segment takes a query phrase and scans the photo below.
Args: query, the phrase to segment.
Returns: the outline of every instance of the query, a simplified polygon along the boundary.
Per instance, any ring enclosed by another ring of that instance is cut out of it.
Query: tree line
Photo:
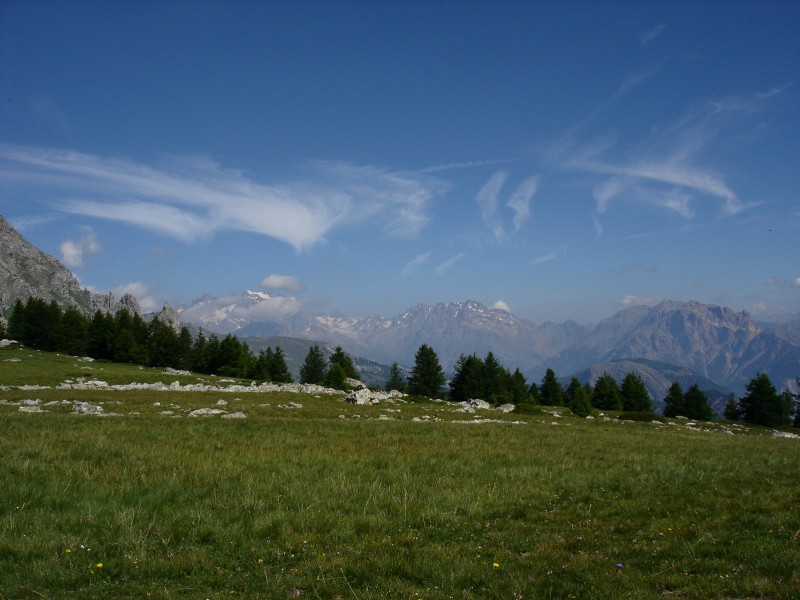
[[[151,366],[190,370],[195,372],[279,383],[292,382],[285,355],[279,346],[274,349],[267,347],[255,354],[247,344],[230,334],[221,339],[214,335],[207,336],[201,331],[194,338],[185,326],[178,331],[158,319],[145,322],[140,315],[122,309],[113,314],[97,310],[90,318],[74,307],[61,308],[55,301],[49,303],[37,298],[29,298],[26,302],[16,301],[9,316],[6,329],[0,323],[0,338],[9,337],[27,346],[45,351],[61,352],[77,356],[88,356],[95,359]]]
[[[186,326],[178,331],[156,318],[148,322],[123,308],[114,314],[98,311],[90,318],[74,307],[61,308],[55,301],[49,303],[37,298],[30,298],[24,303],[17,299],[5,326],[0,320],[0,339],[10,337],[29,347],[110,361],[189,370],[202,373],[281,383],[292,383],[284,352],[279,346],[263,348],[257,354],[230,333],[222,338],[200,331],[194,338]],[[416,396],[463,401],[476,398],[498,405],[512,402],[520,411],[538,405],[569,407],[578,416],[589,416],[595,409],[647,414],[653,413],[653,403],[641,377],[635,373],[627,373],[620,384],[608,373],[603,373],[592,386],[573,377],[565,388],[549,367],[540,382],[528,383],[518,368],[510,373],[490,351],[483,359],[474,354],[460,356],[448,383],[435,351],[423,343],[415,354],[415,364],[409,375],[405,377],[397,363],[392,364],[386,387]],[[740,398],[729,396],[723,415],[724,419],[774,427],[800,426],[800,397],[786,389],[779,394],[767,375],[760,373],[748,382],[745,395]],[[338,346],[327,360],[318,345],[310,348],[300,372],[300,381],[343,390],[348,389],[348,379],[360,379],[351,357]],[[674,381],[664,400],[664,416],[682,416],[696,420],[712,420],[715,416],[705,394],[695,384],[685,391]]]
[[[595,410],[607,410],[644,415],[653,414],[653,402],[640,375],[634,372],[627,373],[620,384],[606,371],[591,385],[572,377],[566,388],[561,384],[554,371],[548,367],[540,383],[528,383],[518,368],[513,373],[501,365],[491,351],[482,359],[474,354],[460,356],[454,367],[454,374],[445,389],[446,379],[435,351],[426,344],[422,344],[416,354],[414,367],[409,376],[404,378],[397,363],[393,363],[385,389],[394,389],[415,395],[437,398],[448,396],[450,400],[460,402],[472,399],[481,399],[495,405],[514,403],[518,410],[537,405],[569,407],[577,416],[588,416]],[[774,427],[800,426],[800,396],[787,390],[779,394],[766,374],[758,373],[746,386],[747,394],[740,399],[730,396],[723,415],[724,419]],[[694,420],[709,421],[716,417],[705,393],[695,383],[684,392],[679,382],[673,382],[664,400],[664,416],[671,417],[681,416]]]

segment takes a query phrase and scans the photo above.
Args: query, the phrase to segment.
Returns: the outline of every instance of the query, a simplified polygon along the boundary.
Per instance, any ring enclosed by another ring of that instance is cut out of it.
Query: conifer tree
[[[726,404],[725,406],[723,415],[726,420],[733,421],[737,421],[741,419],[741,413],[738,401],[733,393],[730,393],[727,398]]]
[[[619,388],[615,379],[607,372],[605,372],[596,380],[591,398],[591,403],[595,408],[609,410],[622,410],[622,399]]]
[[[536,404],[542,404],[541,393],[539,387],[536,382],[532,382],[529,388],[528,392],[531,403]]]
[[[498,405],[507,402],[508,398],[508,387],[510,378],[510,374],[499,362],[490,350],[487,354],[483,362],[483,390],[482,397],[491,404]]]
[[[64,312],[61,320],[59,348],[62,351],[75,356],[83,356],[87,354],[88,346],[88,322],[85,316],[74,306],[70,306]]]
[[[485,388],[484,381],[484,364],[475,354],[467,355],[462,354],[454,366],[454,371],[453,376],[450,382],[450,399],[455,402],[464,402],[471,399],[486,399],[484,395]]]
[[[582,417],[590,415],[592,411],[592,407],[589,394],[587,390],[586,386],[582,385],[576,377],[573,377],[565,393],[565,397],[567,405],[575,415]]]
[[[639,374],[631,372],[624,377],[620,390],[622,401],[622,410],[629,412],[652,412],[653,408],[651,399],[643,380]]]
[[[740,399],[739,404],[742,413],[742,417],[745,422],[773,427],[785,426],[789,424],[790,414],[784,401],[777,393],[774,386],[767,375],[759,372],[746,386],[747,395]]]
[[[684,414],[687,418],[696,420],[709,421],[713,419],[715,415],[708,401],[707,397],[699,388],[698,384],[693,384],[687,391],[684,396]]]
[[[519,369],[517,367],[509,379],[508,390],[508,394],[510,402],[516,405],[529,402],[528,387],[526,379]]]
[[[321,383],[326,387],[345,391],[348,389],[347,380],[347,374],[340,363],[333,363],[327,371]]]
[[[409,379],[409,389],[411,394],[421,396],[435,398],[441,396],[441,389],[446,380],[437,355],[431,347],[426,344],[422,344],[415,355],[415,364]]]
[[[269,375],[272,382],[277,383],[292,383],[292,377],[286,362],[286,357],[281,347],[277,345],[269,362]]]
[[[665,406],[663,412],[664,416],[669,417],[685,416],[685,398],[683,390],[678,382],[673,382],[670,387],[664,401]]]
[[[541,382],[541,386],[539,390],[541,397],[541,404],[548,406],[560,406],[564,405],[564,391],[557,379],[553,369],[548,368]]]
[[[332,354],[330,355],[329,360],[331,367],[334,365],[339,365],[344,373],[346,378],[351,378],[356,380],[360,380],[360,375],[354,365],[350,356],[344,352],[341,346],[337,346]]]
[[[305,361],[300,370],[300,382],[308,384],[321,384],[325,376],[327,369],[327,361],[318,345],[313,345],[309,350],[306,356]]]
[[[406,381],[402,374],[397,362],[393,362],[391,366],[388,380],[385,387],[386,391],[390,391],[395,390],[402,393],[406,391],[407,386]]]

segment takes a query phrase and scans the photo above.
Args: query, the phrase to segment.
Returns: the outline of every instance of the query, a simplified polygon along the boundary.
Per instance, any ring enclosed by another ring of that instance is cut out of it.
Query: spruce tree
[[[678,382],[673,382],[670,387],[664,401],[665,406],[663,412],[664,416],[669,417],[685,416],[685,398],[683,390]]]
[[[446,380],[437,355],[431,347],[426,344],[422,344],[415,355],[415,364],[409,379],[409,385],[410,393],[414,395],[435,398],[441,396],[441,389]]]
[[[687,418],[696,420],[709,421],[713,419],[715,415],[708,401],[707,397],[699,388],[698,384],[693,384],[687,391],[684,396],[684,414]]]
[[[564,391],[557,379],[553,369],[548,368],[541,382],[541,386],[539,390],[541,397],[541,404],[548,406],[560,406],[564,405]]]
[[[360,376],[352,361],[351,357],[343,351],[342,346],[337,346],[332,354],[330,355],[329,360],[331,367],[334,365],[339,365],[344,373],[346,378],[351,378],[355,380],[360,380]]]
[[[619,387],[615,379],[608,372],[604,372],[596,381],[593,390],[591,398],[591,403],[595,408],[609,410],[622,410],[622,399]]]
[[[541,393],[539,387],[536,382],[532,382],[530,386],[528,391],[529,397],[530,402],[534,404],[542,404],[541,397]]]
[[[395,390],[402,393],[406,392],[407,386],[406,381],[400,370],[398,363],[394,362],[391,366],[388,380],[385,387],[386,391],[390,391]]]
[[[450,387],[450,399],[455,402],[464,402],[471,399],[486,399],[484,395],[485,390],[484,381],[484,364],[474,353],[468,356],[462,354],[459,358],[454,367],[454,373],[449,385]]]
[[[628,412],[653,412],[652,401],[645,385],[640,375],[631,371],[624,378],[620,390],[622,401],[622,410]]]
[[[64,312],[61,321],[59,349],[74,356],[85,356],[88,349],[88,320],[77,308],[70,306]]]
[[[270,380],[275,383],[292,383],[293,379],[286,362],[286,357],[281,347],[277,345],[268,363],[268,369]]]
[[[566,403],[575,415],[582,417],[590,415],[592,411],[592,407],[589,394],[585,386],[581,384],[577,378],[573,376],[565,393]]]
[[[738,401],[733,393],[730,393],[727,398],[726,404],[725,406],[723,415],[726,420],[733,421],[737,421],[741,419],[741,412]]]
[[[327,361],[318,345],[313,345],[309,350],[306,356],[305,361],[300,370],[300,382],[307,384],[321,384],[326,375],[327,367]]]
[[[485,400],[495,405],[506,403],[508,399],[508,388],[510,376],[508,372],[499,362],[491,351],[487,353],[483,363],[483,391],[482,395]]]
[[[322,381],[322,385],[329,388],[336,389],[344,391],[348,390],[347,380],[348,378],[347,374],[340,363],[333,363],[327,371]]]
[[[529,402],[528,386],[526,379],[519,369],[517,367],[509,379],[508,392],[510,402],[516,405]]]
[[[780,427],[788,425],[790,416],[784,401],[777,393],[775,388],[767,375],[759,372],[746,386],[747,395],[739,400],[743,420],[748,423],[773,427]]]

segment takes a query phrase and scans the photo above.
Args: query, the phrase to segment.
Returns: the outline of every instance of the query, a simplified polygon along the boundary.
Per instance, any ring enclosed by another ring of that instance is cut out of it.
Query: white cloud
[[[797,277],[794,281],[793,283],[794,287],[800,287],[800,277]]]
[[[266,289],[283,290],[296,293],[301,291],[305,288],[298,279],[292,276],[273,274],[271,274],[261,281],[260,287]]]
[[[510,313],[512,312],[509,306],[505,301],[501,300],[497,300],[493,305],[492,308],[502,310]]]
[[[660,35],[663,31],[667,25],[661,24],[642,32],[639,36],[641,46],[645,46]]]
[[[475,197],[475,201],[481,209],[481,216],[486,221],[496,213],[498,203],[497,198],[501,189],[508,177],[508,173],[502,171],[498,171],[491,176]]]
[[[657,303],[660,299],[658,296],[652,295],[625,295],[620,303],[626,306],[643,305],[649,305]]]
[[[514,212],[514,218],[513,220],[515,232],[520,230],[530,215],[530,201],[538,189],[539,181],[539,176],[533,176],[528,178],[519,184],[509,199],[507,204]]]
[[[402,275],[407,275],[415,271],[419,266],[427,261],[430,257],[432,253],[430,251],[422,253],[415,256],[415,258],[408,262],[404,267],[402,271]]]
[[[762,313],[766,311],[768,307],[767,307],[766,303],[762,302],[756,302],[752,307],[752,311],[755,313]]]
[[[545,263],[551,261],[557,257],[557,253],[549,253],[549,254],[537,256],[532,261],[532,265],[536,265]]]
[[[44,188],[54,208],[64,212],[124,222],[187,241],[208,237],[220,230],[248,231],[275,238],[301,250],[324,240],[328,234],[339,228],[350,227],[369,221],[388,235],[415,236],[428,221],[427,209],[434,198],[446,189],[444,183],[427,175],[339,162],[317,162],[309,164],[305,180],[286,183],[262,184],[239,172],[222,168],[211,160],[203,157],[177,161],[159,168],[64,150],[0,145],[0,160],[5,168],[0,177],[6,181]]]
[[[88,232],[82,236],[79,240],[66,240],[60,244],[61,260],[64,265],[69,268],[78,268],[84,266],[86,256],[99,252],[101,250],[101,246],[93,232]]]
[[[275,296],[263,299],[257,302],[249,302],[236,295],[216,298],[211,301],[196,304],[183,309],[180,314],[182,322],[195,324],[216,332],[230,333],[235,331],[247,322],[253,322],[264,323],[275,322],[298,312],[302,307],[302,302],[293,297]]]
[[[434,276],[439,276],[443,274],[451,268],[465,256],[466,252],[462,252],[455,255],[443,263],[436,267],[434,271]]]
[[[136,281],[130,283],[119,285],[110,290],[118,301],[124,294],[131,294],[136,297],[142,312],[146,313],[151,312],[155,312],[161,309],[162,304],[157,301],[155,297],[156,287],[151,284],[144,283],[140,281]]]
[[[498,197],[502,187],[508,178],[508,173],[500,171],[493,174],[475,196],[475,201],[480,208],[482,218],[498,242],[504,242],[520,230],[530,216],[530,202],[538,188],[539,176],[532,176],[522,181],[513,191],[506,204],[513,212],[513,230],[509,233],[504,225],[502,216],[498,215]]]

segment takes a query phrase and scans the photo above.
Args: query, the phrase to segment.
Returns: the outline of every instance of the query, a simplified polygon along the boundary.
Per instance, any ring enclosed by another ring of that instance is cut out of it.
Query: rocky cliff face
[[[94,294],[81,287],[77,278],[56,259],[43,252],[28,242],[10,225],[6,219],[0,216],[0,315],[6,316],[17,300],[25,301],[30,297],[39,298],[48,302],[55,300],[62,307],[75,306],[88,315],[98,310],[114,312],[123,306],[133,312],[139,312],[139,305],[135,298],[128,294],[124,295],[118,304],[111,293],[106,295]]]

